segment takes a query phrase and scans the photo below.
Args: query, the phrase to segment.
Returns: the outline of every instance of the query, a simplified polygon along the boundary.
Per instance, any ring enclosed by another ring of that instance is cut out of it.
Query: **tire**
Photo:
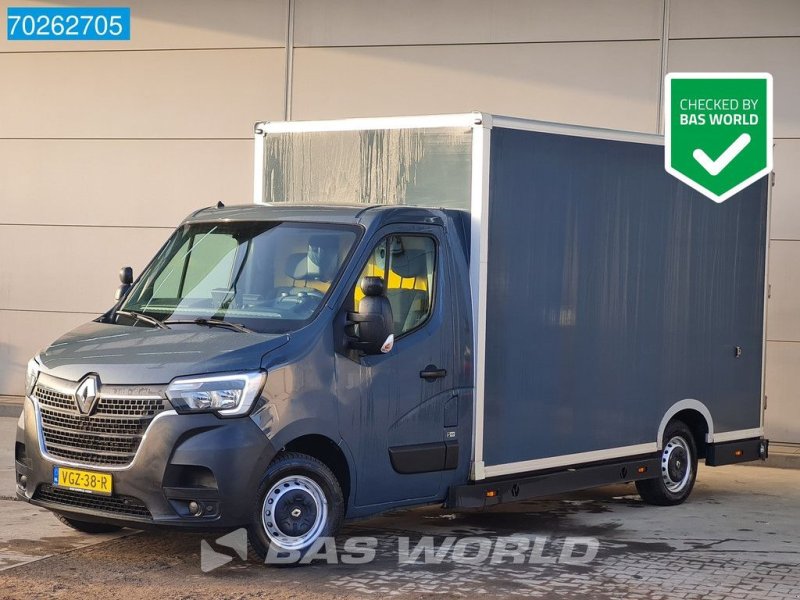
[[[256,494],[248,536],[250,548],[255,555],[262,560],[266,558],[271,545],[274,553],[289,553],[298,558],[303,556],[320,537],[335,537],[344,519],[345,503],[340,484],[331,470],[318,459],[301,453],[287,452],[279,455],[268,467]]]
[[[637,490],[644,502],[654,505],[663,506],[671,506],[683,503],[689,496],[693,488],[697,474],[697,451],[695,441],[691,431],[687,425],[680,421],[673,421],[668,424],[665,431],[661,456],[661,470],[659,478],[636,481]]]
[[[122,528],[115,525],[77,520],[57,513],[55,513],[56,518],[65,525],[77,531],[89,534],[95,534],[110,533],[118,531]]]

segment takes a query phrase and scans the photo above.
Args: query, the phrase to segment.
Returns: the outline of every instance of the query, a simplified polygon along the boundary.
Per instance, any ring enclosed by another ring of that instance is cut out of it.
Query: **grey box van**
[[[199,209],[181,224],[137,279],[125,267],[117,302],[107,313],[58,339],[29,362],[25,407],[16,433],[17,497],[55,512],[64,522],[82,531],[99,532],[121,527],[171,526],[198,529],[248,527],[254,550],[306,551],[319,537],[334,535],[344,520],[430,502],[467,509],[616,482],[634,482],[644,501],[662,505],[683,503],[694,485],[699,458],[715,466],[763,458],[763,352],[769,180],[765,178],[717,205],[665,173],[661,137],[469,113],[463,115],[256,124],[255,204]]]

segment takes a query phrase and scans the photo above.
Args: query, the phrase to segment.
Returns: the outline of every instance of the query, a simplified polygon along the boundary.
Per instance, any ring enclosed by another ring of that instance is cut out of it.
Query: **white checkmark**
[[[751,139],[750,134],[742,133],[716,160],[712,160],[702,149],[694,149],[693,156],[696,161],[708,172],[713,176],[717,175],[735,158],[739,155],[746,146],[750,143]]]

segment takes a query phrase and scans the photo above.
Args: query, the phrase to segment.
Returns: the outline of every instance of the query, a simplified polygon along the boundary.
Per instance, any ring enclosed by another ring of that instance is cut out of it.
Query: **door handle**
[[[420,377],[428,381],[432,381],[436,379],[443,378],[447,375],[447,371],[444,369],[440,369],[435,366],[431,364],[425,367],[420,373]]]

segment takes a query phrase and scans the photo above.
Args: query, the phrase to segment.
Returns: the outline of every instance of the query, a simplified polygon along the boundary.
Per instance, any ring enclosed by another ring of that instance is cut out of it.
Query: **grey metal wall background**
[[[436,113],[477,110],[565,122],[652,132],[661,130],[661,82],[665,71],[770,71],[775,79],[776,184],[773,198],[767,362],[768,434],[776,440],[800,442],[800,217],[800,103],[800,4],[794,0],[455,0],[392,2],[388,0],[139,0],[132,2],[85,0],[82,5],[131,5],[132,41],[128,42],[0,42],[0,394],[21,394],[26,359],[57,335],[103,311],[111,303],[117,269],[125,263],[140,269],[178,221],[192,209],[218,202],[250,202],[252,185],[252,125],[256,120]],[[0,30],[4,30],[7,5],[56,5],[60,2],[0,1]]]

